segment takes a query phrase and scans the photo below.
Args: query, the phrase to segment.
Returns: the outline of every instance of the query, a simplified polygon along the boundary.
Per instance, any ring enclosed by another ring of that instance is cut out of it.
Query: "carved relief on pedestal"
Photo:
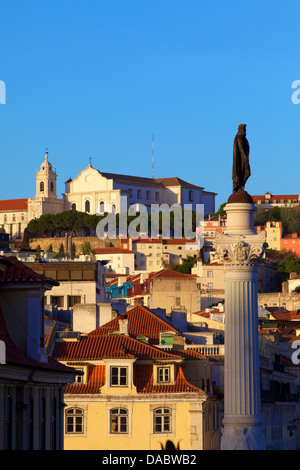
[[[224,264],[245,265],[250,265],[261,258],[267,245],[265,241],[266,237],[265,232],[261,232],[260,234],[246,235],[247,236],[217,233],[214,243],[214,247],[216,251],[216,254]]]

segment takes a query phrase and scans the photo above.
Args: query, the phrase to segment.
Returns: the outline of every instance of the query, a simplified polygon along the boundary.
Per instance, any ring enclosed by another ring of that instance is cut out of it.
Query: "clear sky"
[[[245,187],[250,194],[262,194],[269,190],[275,194],[300,194],[299,172],[300,136],[300,106],[292,103],[292,82],[300,79],[299,40],[300,2],[288,0],[68,0],[0,0],[0,79],[6,84],[6,105],[0,104],[0,137],[1,175],[0,200],[35,196],[35,172],[42,162],[47,147],[50,161],[57,170],[59,197],[64,190],[64,183],[69,177],[73,178],[91,162],[100,171],[152,177],[152,132],[155,136],[155,178],[176,176],[218,194],[216,207],[228,199],[232,189],[231,177],[233,140],[239,123],[247,123],[252,175]]]

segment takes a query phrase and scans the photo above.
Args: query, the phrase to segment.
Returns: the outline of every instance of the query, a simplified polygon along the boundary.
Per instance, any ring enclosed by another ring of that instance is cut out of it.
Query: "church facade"
[[[169,206],[176,204],[182,207],[186,205],[196,211],[196,204],[203,204],[205,213],[210,214],[215,212],[215,199],[216,193],[207,191],[202,187],[191,184],[177,177],[163,178],[149,178],[100,172],[90,164],[75,178],[71,178],[65,182],[65,191],[61,199],[57,197],[57,175],[48,159],[48,152],[46,152],[45,158],[36,174],[36,195],[32,198],[0,201],[0,229],[2,228],[10,235],[11,239],[21,238],[28,223],[33,219],[38,218],[44,214],[51,213],[55,214],[67,210],[75,210],[92,214],[108,212],[118,213],[127,210],[129,206],[136,205],[137,211],[140,205],[146,206],[149,211],[152,204],[160,205],[165,204]]]

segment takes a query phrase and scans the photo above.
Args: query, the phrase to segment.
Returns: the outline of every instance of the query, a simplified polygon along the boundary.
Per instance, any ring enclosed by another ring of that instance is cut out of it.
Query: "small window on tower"
[[[40,185],[40,191],[43,192],[44,192],[44,182],[41,182]]]
[[[53,192],[54,190],[54,185],[52,181],[50,184],[50,191]]]

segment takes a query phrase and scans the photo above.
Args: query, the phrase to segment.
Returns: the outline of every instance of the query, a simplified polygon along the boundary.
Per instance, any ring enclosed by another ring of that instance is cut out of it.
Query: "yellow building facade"
[[[104,326],[78,338],[60,340],[56,345],[53,353],[55,358],[66,365],[79,369],[77,382],[65,388],[65,424],[64,445],[66,450],[160,450],[169,439],[182,450],[218,449],[220,436],[219,402],[211,389],[203,385],[200,389],[200,380],[195,380],[195,373],[189,378],[189,372],[195,367],[200,370],[202,364],[203,370],[207,369],[206,358],[196,351],[173,348],[164,349],[153,343],[151,336],[142,338],[128,332],[112,331]],[[149,311],[148,322],[154,321]]]

